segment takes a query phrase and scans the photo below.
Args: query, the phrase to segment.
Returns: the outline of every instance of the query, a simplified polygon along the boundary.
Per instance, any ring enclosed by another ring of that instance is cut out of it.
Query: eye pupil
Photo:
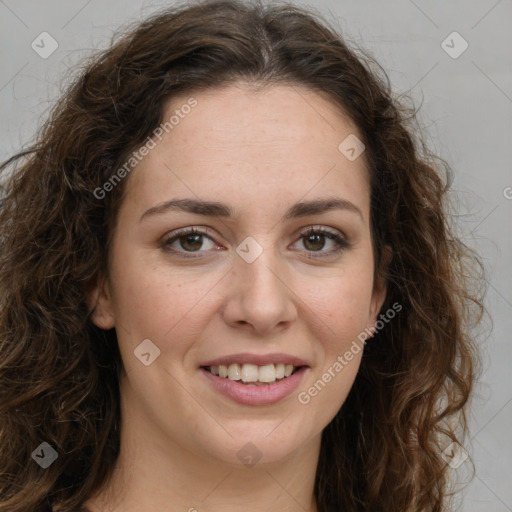
[[[310,234],[306,239],[306,246],[308,245],[310,241],[314,240],[313,243],[313,248],[309,247],[310,248],[306,247],[308,251],[309,250],[317,250],[322,249],[325,244],[325,241],[323,240],[324,236],[323,234]]]
[[[184,249],[189,250],[196,250],[200,249],[202,244],[202,239],[201,241],[202,235],[200,234],[188,234],[181,237],[180,238],[180,243]],[[195,240],[195,247],[194,245],[194,241],[190,242],[192,243],[192,247],[187,247],[188,244],[190,240]],[[183,238],[187,242],[183,243]]]

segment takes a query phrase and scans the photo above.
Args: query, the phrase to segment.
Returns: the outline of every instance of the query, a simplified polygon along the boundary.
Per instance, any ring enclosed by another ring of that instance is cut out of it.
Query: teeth
[[[260,367],[259,370],[259,379],[257,379],[261,382],[274,382],[276,379],[276,369],[274,364],[268,364],[270,365],[265,365]]]
[[[228,371],[228,378],[231,380],[241,380],[241,376],[240,367],[238,364],[233,364],[229,366]]]
[[[259,375],[258,366],[253,364],[244,364],[241,369],[241,380],[244,382],[257,382],[259,379]],[[230,369],[232,365],[231,364]]]
[[[213,375],[217,375],[224,378],[229,378],[230,380],[241,381],[245,383],[251,383],[260,384],[271,383],[290,376],[295,368],[294,365],[281,363],[275,365],[271,364],[260,366],[252,364],[246,364],[240,365],[235,363],[228,366],[224,365],[212,366],[208,368]]]

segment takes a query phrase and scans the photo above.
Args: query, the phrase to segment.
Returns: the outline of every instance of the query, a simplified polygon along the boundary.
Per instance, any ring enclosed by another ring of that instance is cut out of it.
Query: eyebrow
[[[186,198],[184,199],[173,199],[154,206],[143,213],[139,221],[151,216],[165,213],[169,211],[181,211],[206,216],[225,218],[234,218],[234,212],[228,205],[217,202]],[[289,208],[281,220],[288,220],[312,215],[325,213],[336,209],[349,211],[355,213],[363,220],[363,215],[360,209],[356,205],[349,201],[341,198],[328,198],[298,202]]]

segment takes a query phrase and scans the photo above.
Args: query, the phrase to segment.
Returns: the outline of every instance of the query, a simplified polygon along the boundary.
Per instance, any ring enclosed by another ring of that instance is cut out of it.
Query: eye
[[[185,257],[198,257],[186,254],[188,253],[204,252],[200,248],[204,248],[205,238],[210,242],[210,247],[205,248],[208,250],[218,246],[215,245],[212,238],[207,234],[209,230],[205,229],[204,231],[193,228],[186,228],[181,230],[171,233],[164,238],[161,245],[164,250],[171,253],[178,253]]]
[[[162,249],[166,252],[176,254],[185,258],[191,258],[200,257],[200,253],[211,250],[221,250],[223,247],[216,245],[213,239],[209,236],[206,228],[203,230],[195,228],[185,228],[166,235],[161,244]],[[308,258],[314,258],[331,257],[337,255],[349,247],[350,244],[342,234],[322,227],[311,227],[301,233],[299,240],[302,240]],[[204,243],[208,241],[206,248]],[[326,246],[329,250],[324,250]],[[192,253],[198,253],[196,256]]]
[[[303,240],[303,244],[307,253],[309,258],[319,258],[333,256],[339,254],[350,246],[350,244],[344,236],[334,231],[329,230],[323,227],[312,227],[301,233],[300,240]],[[322,250],[326,247],[332,246],[330,250]]]

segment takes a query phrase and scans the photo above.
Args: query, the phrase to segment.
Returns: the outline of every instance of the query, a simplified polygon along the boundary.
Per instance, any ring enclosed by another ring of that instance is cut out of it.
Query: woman
[[[142,23],[89,63],[54,110],[36,144],[3,164],[5,175],[1,209],[0,322],[1,443],[0,509],[12,511],[211,511],[445,511],[449,495],[446,447],[461,447],[465,430],[465,408],[473,386],[477,359],[469,328],[483,310],[468,276],[478,268],[478,258],[450,231],[445,202],[448,186],[439,174],[442,167],[407,127],[414,114],[393,99],[388,83],[321,18],[294,6],[215,1],[167,9]]]

